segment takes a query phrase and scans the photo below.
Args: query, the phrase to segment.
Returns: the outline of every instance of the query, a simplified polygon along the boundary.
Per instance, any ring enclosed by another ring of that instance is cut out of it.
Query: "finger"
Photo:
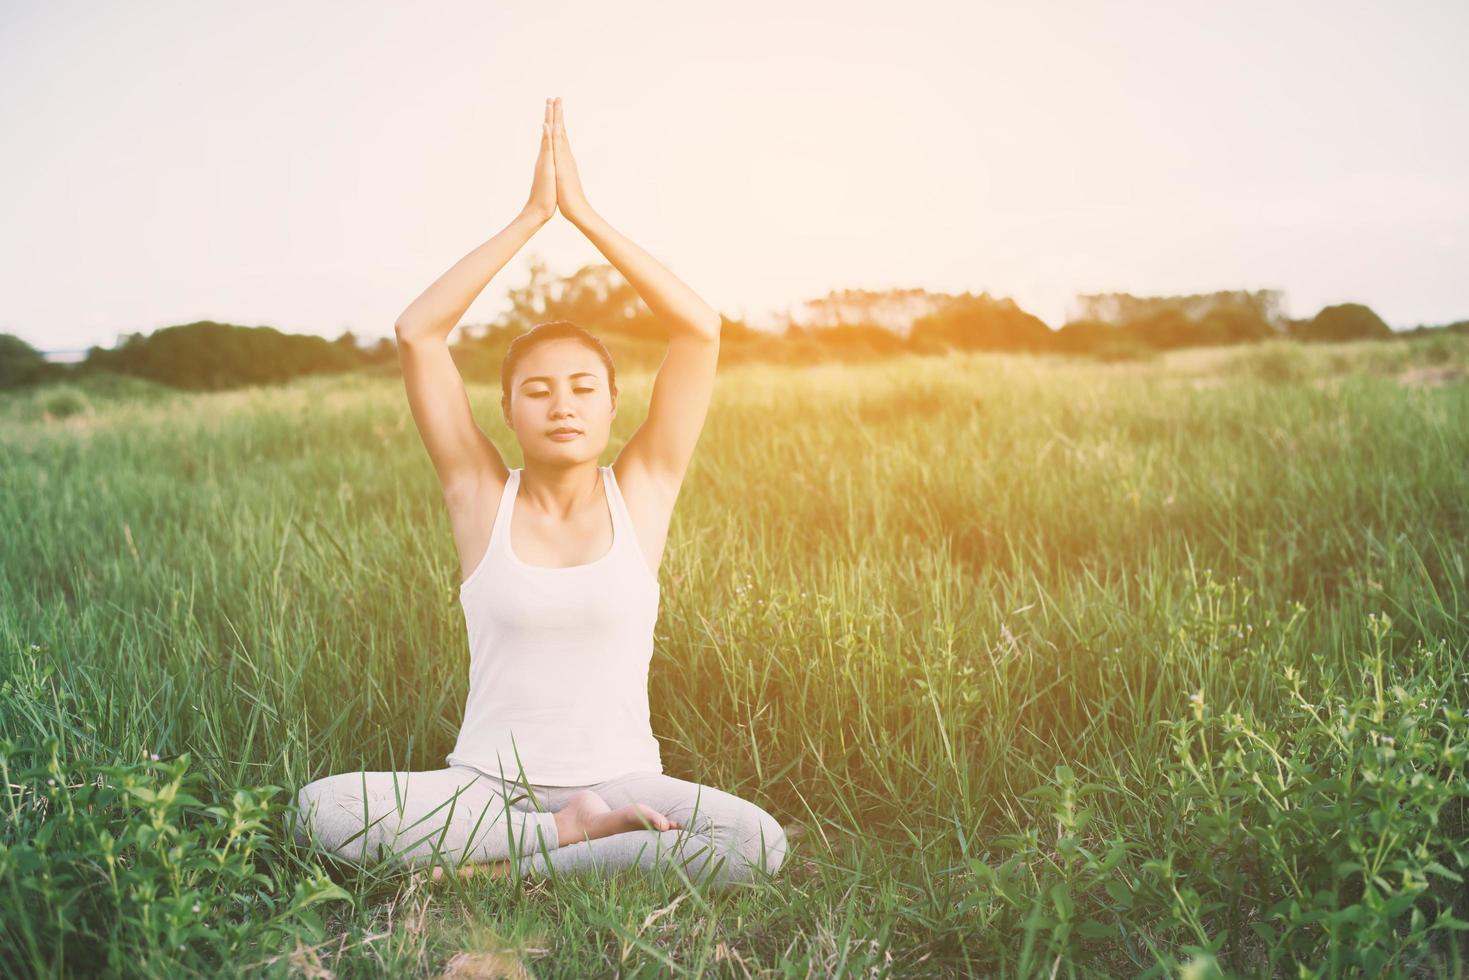
[[[554,123],[554,116],[552,102],[552,98],[547,98],[545,102],[544,113],[544,121],[548,126]]]

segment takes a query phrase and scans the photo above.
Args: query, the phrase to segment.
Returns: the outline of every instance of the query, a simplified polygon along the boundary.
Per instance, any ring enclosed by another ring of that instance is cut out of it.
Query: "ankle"
[[[584,838],[586,829],[582,817],[571,808],[567,808],[556,812],[554,816],[558,840],[558,846],[564,846],[578,842]]]

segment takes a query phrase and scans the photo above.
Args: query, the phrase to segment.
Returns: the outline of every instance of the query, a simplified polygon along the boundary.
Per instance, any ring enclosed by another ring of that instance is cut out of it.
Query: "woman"
[[[344,773],[313,782],[299,791],[297,837],[349,858],[391,857],[415,865],[453,863],[465,875],[482,866],[498,876],[516,865],[535,874],[674,864],[716,887],[777,872],[787,848],[781,825],[759,806],[726,792],[666,775],[649,725],[647,675],[660,596],[657,574],[673,507],[710,403],[719,349],[720,316],[687,286],[593,211],[582,190],[558,99],[547,100],[530,201],[508,226],[454,265],[405,310],[395,325],[410,408],[439,479],[453,527],[461,570],[460,595],[470,642],[470,689],[458,742],[441,771]],[[542,324],[511,342],[502,367],[502,413],[523,449],[525,467],[511,471],[476,424],[447,344],[448,334],[487,283],[558,208],[618,269],[671,332],[667,352],[655,380],[648,417],[609,467],[597,464],[617,412],[615,369],[605,346],[565,320]]]

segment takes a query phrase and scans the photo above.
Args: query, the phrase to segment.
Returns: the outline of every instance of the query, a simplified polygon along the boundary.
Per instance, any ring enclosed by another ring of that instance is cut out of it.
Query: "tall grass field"
[[[402,869],[339,867],[289,839],[285,809],[301,783],[346,769],[439,769],[453,743],[467,687],[467,643],[448,517],[399,380],[352,375],[198,396],[119,379],[15,391],[0,401],[0,973],[12,976],[1190,976],[1463,976],[1469,921],[1469,391],[1464,337],[1334,346],[1275,343],[1113,363],[979,353],[804,368],[748,364],[725,367],[669,531],[650,692],[666,772],[750,798],[786,826],[791,850],[775,879],[714,893],[667,874],[427,881]],[[627,373],[607,464],[645,415],[652,375]],[[499,415],[497,387],[470,387],[479,423],[514,467],[522,460]]]

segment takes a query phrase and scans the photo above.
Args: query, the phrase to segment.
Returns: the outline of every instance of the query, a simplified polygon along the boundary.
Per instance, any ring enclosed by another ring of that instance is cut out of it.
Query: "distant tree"
[[[831,290],[826,296],[802,302],[797,313],[785,315],[786,326],[817,327],[833,327],[851,325],[873,325],[886,328],[898,335],[905,335],[917,319],[937,311],[955,298],[947,294],[929,292],[921,287],[879,290],[857,289]]]
[[[507,293],[511,305],[509,309],[497,318],[495,325],[505,328],[516,328],[518,332],[523,332],[538,323],[557,318],[548,314],[548,309],[553,300],[556,280],[551,274],[545,261],[538,256],[532,255],[529,262],[527,283],[523,286],[510,288]]]
[[[1281,321],[1266,318],[1250,307],[1223,304],[1205,313],[1199,322],[1198,329],[1202,342],[1206,344],[1229,344],[1253,342],[1279,336],[1281,332]]]
[[[877,324],[843,324],[826,327],[804,327],[794,324],[788,324],[784,338],[789,341],[808,341],[824,353],[874,355],[891,355],[901,352],[906,347],[904,339],[890,329]]]
[[[766,331],[757,330],[750,327],[744,320],[721,316],[721,341],[739,343],[751,341],[770,336]]]
[[[1076,319],[1097,321],[1118,324],[1142,318],[1163,309],[1175,309],[1192,321],[1202,321],[1210,312],[1225,308],[1242,310],[1277,328],[1283,322],[1284,296],[1280,290],[1263,289],[1254,291],[1242,290],[1224,290],[1205,293],[1150,296],[1137,296],[1119,292],[1086,294],[1077,297],[1082,310]]]
[[[1171,349],[1202,344],[1205,340],[1196,323],[1189,318],[1182,309],[1170,305],[1148,310],[1120,325],[1120,331],[1124,337],[1133,339],[1143,346],[1159,350]]]
[[[270,327],[246,327],[207,321],[167,327],[148,335],[130,334],[116,349],[91,348],[82,366],[88,371],[105,370],[142,377],[179,388],[212,389],[280,382],[299,375],[347,370],[362,363],[362,356],[320,336],[287,334]]]
[[[1078,298],[1081,310],[1076,322],[1106,323],[1118,328],[1130,341],[1161,349],[1211,344],[1225,344],[1251,341],[1279,335],[1285,323],[1283,294],[1277,290],[1227,290],[1208,293],[1157,296],[1136,296],[1126,293],[1084,294]]]
[[[1120,334],[1120,329],[1112,324],[1090,319],[1080,319],[1066,322],[1057,332],[1053,344],[1055,350],[1068,353],[1090,353],[1102,347],[1116,342]]]
[[[1043,350],[1053,348],[1054,334],[1042,320],[1020,308],[1012,299],[991,297],[987,292],[975,295],[966,292],[957,296],[947,296],[938,309],[915,320],[908,337],[910,346],[928,351],[942,346],[959,349],[1023,350]]]
[[[369,363],[397,362],[397,350],[395,342],[390,338],[382,337],[370,348],[364,354]]]
[[[1393,331],[1375,312],[1365,305],[1356,303],[1347,303],[1326,306],[1309,321],[1295,321],[1293,333],[1300,339],[1310,341],[1340,341],[1360,339],[1387,338],[1394,336]]]
[[[21,338],[7,333],[0,333],[0,389],[16,387],[38,380],[45,374],[46,364],[44,357]]]
[[[560,319],[571,320],[594,334],[609,332],[651,339],[665,339],[668,328],[659,322],[631,286],[612,265],[604,263],[587,264],[568,276],[552,277],[542,259],[532,258],[526,285],[508,290],[511,306],[489,325],[491,329],[511,329],[521,334],[538,323]]]

